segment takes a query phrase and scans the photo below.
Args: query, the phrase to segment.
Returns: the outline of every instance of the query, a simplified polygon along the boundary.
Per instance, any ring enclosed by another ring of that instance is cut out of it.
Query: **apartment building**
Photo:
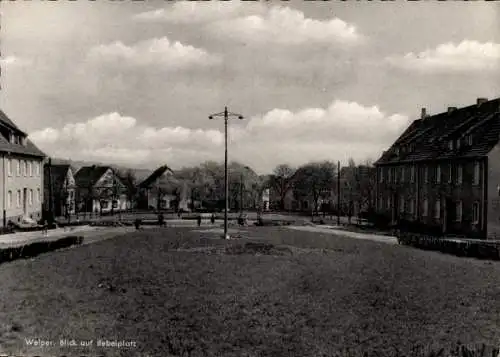
[[[2,111],[0,111],[0,153],[1,157],[0,164],[0,206],[2,210],[2,218],[0,221],[2,226],[6,226],[9,222],[18,223],[25,219],[39,220],[42,216],[43,190],[43,161],[46,155],[40,150],[28,139],[28,135],[16,126],[12,120]]]
[[[478,98],[475,104],[462,108],[451,107],[445,112],[430,116],[422,109],[421,117],[412,123],[375,164],[377,171],[377,211],[395,221],[400,220],[413,221],[439,230],[445,235],[459,235],[471,237],[495,239],[500,238],[500,149],[499,145],[500,125],[500,98],[489,100],[485,98]]]

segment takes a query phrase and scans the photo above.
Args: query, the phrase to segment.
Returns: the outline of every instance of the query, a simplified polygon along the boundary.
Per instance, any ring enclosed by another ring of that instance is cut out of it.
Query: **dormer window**
[[[471,136],[470,134],[466,136],[466,141],[467,145],[471,146],[472,144],[472,134]]]
[[[396,147],[394,151],[396,155],[399,155],[400,151],[398,147]]]
[[[459,150],[461,146],[461,139],[457,139],[456,142],[456,146],[457,150]]]
[[[454,148],[454,142],[453,140],[449,140],[448,144],[448,148],[449,150],[453,150]]]

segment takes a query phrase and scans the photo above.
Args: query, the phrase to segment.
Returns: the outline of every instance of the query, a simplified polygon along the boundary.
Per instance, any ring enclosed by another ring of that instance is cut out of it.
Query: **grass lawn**
[[[320,356],[347,355],[347,349],[355,355],[377,352],[379,356],[413,355],[455,345],[457,341],[468,344],[500,345],[500,264],[451,256],[399,246],[286,229],[281,227],[249,227],[248,235],[275,244],[275,248],[263,254],[238,254],[249,252],[241,247],[249,240],[235,241],[215,240],[186,228],[151,229],[80,247],[45,254],[33,260],[24,260],[0,265],[0,351],[35,355],[176,356]],[[93,340],[99,339],[136,341],[136,348],[60,348],[60,339]],[[27,347],[25,337],[54,341],[56,348]]]

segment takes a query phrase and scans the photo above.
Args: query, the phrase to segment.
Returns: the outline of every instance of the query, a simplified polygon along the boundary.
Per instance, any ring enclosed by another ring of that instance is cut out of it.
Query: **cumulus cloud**
[[[218,2],[217,4],[209,3],[204,3],[188,1],[178,1],[166,8],[161,8],[154,10],[140,13],[133,16],[134,20],[142,22],[168,22],[176,24],[196,24],[207,23],[226,18],[235,16],[245,11],[261,12],[263,8],[260,4],[252,4],[252,6],[244,6],[239,2],[230,1],[226,2]]]
[[[392,65],[409,70],[425,72],[446,72],[495,70],[500,68],[500,44],[491,42],[481,43],[476,41],[465,40],[457,44],[451,42],[439,45],[434,49],[430,49],[417,53],[412,52],[408,53],[403,56],[393,56],[386,59]]]
[[[1,57],[0,60],[0,64],[3,68],[3,66],[10,67],[19,66],[23,66],[31,64],[31,61],[27,59],[18,57],[19,56],[15,56],[9,55],[11,56]]]
[[[262,14],[258,14],[246,16],[242,16],[231,19],[223,19],[218,21],[211,25],[210,29],[214,34],[235,40],[242,41],[246,43],[272,43],[286,45],[299,45],[309,43],[323,43],[327,44],[340,42],[345,44],[359,41],[361,37],[355,26],[344,21],[338,18],[334,18],[327,20],[318,20],[305,17],[303,12],[288,7],[276,6],[272,6]]]
[[[105,63],[113,65],[122,64],[145,67],[148,66],[153,66],[165,69],[176,70],[191,67],[204,67],[214,65],[220,63],[220,58],[214,54],[209,54],[206,50],[183,44],[177,41],[172,42],[166,37],[145,40],[129,46],[119,41],[109,44],[97,46],[91,49],[88,55],[89,62]]]
[[[402,131],[408,124],[408,118],[399,114],[387,115],[376,106],[369,107],[353,102],[337,100],[325,108],[308,108],[294,112],[283,109],[274,109],[262,115],[249,118],[245,123],[238,121],[231,125],[229,134],[230,158],[250,165],[260,172],[269,172],[276,165],[284,162],[297,165],[314,160],[345,160],[347,155],[359,160],[369,157],[376,158]],[[157,128],[142,124],[139,120],[116,113],[108,113],[84,122],[68,124],[61,128],[47,128],[31,133],[30,138],[51,156],[83,160],[98,160],[102,162],[136,165],[148,164],[152,167],[165,162],[174,167],[197,164],[207,160],[222,160],[224,139],[222,128],[204,129],[194,129],[182,127],[169,127]]]

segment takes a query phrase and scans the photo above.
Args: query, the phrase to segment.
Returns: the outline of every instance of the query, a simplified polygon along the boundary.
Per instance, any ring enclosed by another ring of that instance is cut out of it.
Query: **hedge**
[[[473,241],[473,240],[448,239],[444,237],[439,237],[416,234],[408,233],[400,233],[397,235],[398,243],[411,246],[422,249],[427,250],[439,251],[446,254],[450,254],[458,256],[480,258],[478,259],[500,260],[500,244],[484,240]]]
[[[60,249],[75,245],[80,245],[83,241],[83,236],[68,236],[54,241],[45,241],[28,243],[17,247],[9,247],[0,249],[0,263],[11,261],[18,259],[25,258],[31,258],[43,253]]]

